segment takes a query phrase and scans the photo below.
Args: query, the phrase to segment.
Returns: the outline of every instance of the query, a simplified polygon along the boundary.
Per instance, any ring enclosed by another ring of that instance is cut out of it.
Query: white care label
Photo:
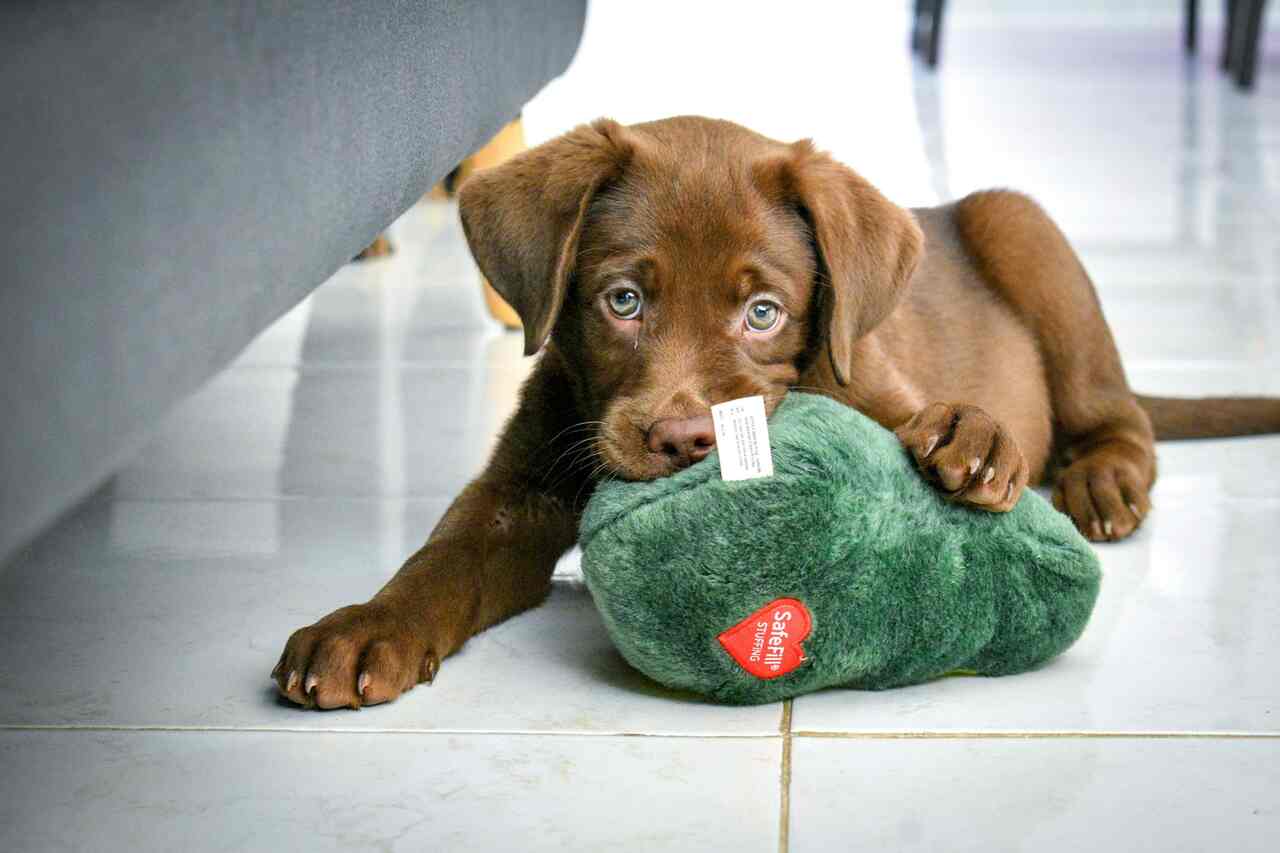
[[[711,407],[722,479],[732,481],[772,476],[774,472],[763,396],[758,395],[725,402]]]

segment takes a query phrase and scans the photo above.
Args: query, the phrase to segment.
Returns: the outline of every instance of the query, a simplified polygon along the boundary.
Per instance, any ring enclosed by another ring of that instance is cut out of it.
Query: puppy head
[[[864,180],[803,141],[788,146],[727,122],[685,117],[627,127],[602,119],[470,178],[459,193],[462,222],[474,256],[485,275],[522,318],[528,355],[550,341],[569,367],[582,418],[601,422],[595,450],[606,467],[626,478],[647,479],[671,473],[677,463],[649,446],[650,429],[658,421],[704,416],[715,403],[760,393],[771,412],[814,358],[829,358],[838,383],[849,381],[854,342],[890,313],[918,261],[923,237],[910,215],[886,200]]]

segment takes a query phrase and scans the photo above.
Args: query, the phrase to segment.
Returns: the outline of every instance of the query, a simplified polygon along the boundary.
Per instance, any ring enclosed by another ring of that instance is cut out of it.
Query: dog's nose
[[[677,468],[685,468],[705,458],[715,445],[715,433],[712,419],[710,415],[679,419],[672,418],[656,421],[648,431],[647,446],[651,452],[666,454]]]

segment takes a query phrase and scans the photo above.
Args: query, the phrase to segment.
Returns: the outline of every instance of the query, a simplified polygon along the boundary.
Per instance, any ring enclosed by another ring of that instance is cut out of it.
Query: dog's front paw
[[[1117,443],[1114,447],[1102,447],[1072,463],[1062,471],[1052,497],[1054,507],[1069,515],[1082,535],[1094,542],[1117,541],[1126,538],[1139,527],[1151,508],[1147,484],[1150,480],[1142,475],[1141,460],[1131,459],[1139,454],[1132,446]]]
[[[375,603],[341,608],[312,625],[295,631],[290,637],[282,655],[271,675],[281,695],[303,707],[327,709],[342,707],[353,708],[390,701],[417,684],[435,678],[439,663],[437,656],[406,622],[388,609]]]
[[[902,444],[910,451],[922,473],[955,501],[990,511],[1003,512],[1010,510],[1017,502],[1028,481],[1029,469],[1021,451],[1010,433],[983,410],[969,405],[935,403],[926,407],[895,431]]]

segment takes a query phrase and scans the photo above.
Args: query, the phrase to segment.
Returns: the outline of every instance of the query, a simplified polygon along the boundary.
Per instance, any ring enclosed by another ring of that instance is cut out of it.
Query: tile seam
[[[362,729],[345,728],[260,726],[113,725],[109,724],[0,724],[0,732],[131,732],[207,733],[393,735],[454,736],[566,737],[581,738],[647,738],[766,741],[781,738],[778,733],[767,732],[735,734],[715,733],[613,731],[592,732],[543,730],[514,730],[420,729],[387,727]]]
[[[779,840],[778,847],[779,853],[789,853],[790,801],[790,792],[792,769],[792,719],[793,699],[784,700],[779,728],[782,740],[780,779],[780,797]]]
[[[1030,740],[1077,739],[1094,739],[1215,740],[1280,740],[1280,732],[1242,732],[1220,731],[1191,732],[1169,731],[1040,731],[1018,732],[986,731],[944,732],[915,731],[893,732],[858,732],[801,730],[790,733],[792,737],[815,739],[882,740],[900,739],[943,740],[947,739],[966,740],[1026,739]]]

